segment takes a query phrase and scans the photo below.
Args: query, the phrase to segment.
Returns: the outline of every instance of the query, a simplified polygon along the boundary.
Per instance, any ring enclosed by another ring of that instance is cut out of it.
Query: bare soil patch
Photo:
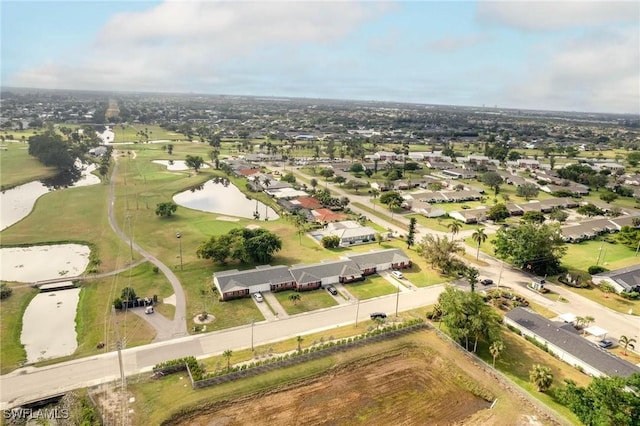
[[[303,382],[298,386],[279,392],[245,398],[220,404],[209,411],[184,420],[177,424],[202,426],[215,425],[267,425],[335,424],[400,425],[425,424],[433,425],[462,423],[479,411],[487,409],[491,403],[467,390],[460,382],[459,372],[452,374],[445,372],[429,360],[421,356],[401,354],[365,365],[358,365],[332,372],[322,377]]]
[[[217,219],[216,220],[222,221],[233,222],[237,222],[241,219],[227,216],[219,216],[215,218]]]

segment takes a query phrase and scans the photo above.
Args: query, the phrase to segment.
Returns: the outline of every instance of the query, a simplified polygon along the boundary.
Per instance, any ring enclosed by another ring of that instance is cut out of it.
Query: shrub
[[[588,272],[590,275],[594,275],[600,273],[609,271],[607,270],[609,269],[602,267],[604,266],[597,265],[593,265],[588,268]]]
[[[638,292],[634,292],[626,293],[628,292],[624,292],[620,293],[620,296],[626,299],[635,300],[636,300],[640,299],[640,293]]]
[[[3,283],[0,287],[0,299],[4,299],[9,297],[10,296],[11,296],[13,290],[5,283]]]

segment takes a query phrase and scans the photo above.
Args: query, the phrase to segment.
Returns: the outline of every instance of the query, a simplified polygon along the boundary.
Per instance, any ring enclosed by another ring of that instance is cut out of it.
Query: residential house
[[[402,269],[409,268],[413,265],[410,259],[401,249],[387,249],[385,250],[378,250],[367,253],[353,254],[348,255],[347,258],[355,262],[358,266],[363,275],[370,275],[377,272],[392,269]]]
[[[567,191],[575,195],[589,195],[589,187],[585,185],[577,183],[569,182],[566,186],[564,185],[548,184],[540,187],[541,190],[548,193],[552,193],[560,191]]]
[[[457,168],[453,169],[442,170],[442,175],[454,179],[473,179],[476,177],[476,173],[474,171],[466,169]]]
[[[640,373],[640,367],[607,352],[576,333],[574,326],[570,324],[551,321],[525,308],[517,307],[506,314],[504,320],[506,325],[516,328],[524,335],[534,339],[547,347],[549,352],[563,361],[571,365],[579,368],[587,374],[595,377],[612,376],[628,377],[635,373]]]
[[[446,211],[438,207],[431,205],[430,203],[415,199],[410,196],[405,199],[406,204],[411,211],[429,218],[436,217],[444,216],[446,213]]]
[[[478,223],[486,220],[486,214],[487,210],[484,206],[479,208],[455,211],[450,212],[449,215],[453,218],[461,221],[467,224],[472,223]]]
[[[316,222],[326,223],[333,222],[341,221],[347,219],[347,214],[340,212],[335,212],[329,209],[325,208],[317,209],[311,211],[312,214]]]
[[[524,210],[518,205],[513,203],[508,203],[505,205],[511,216],[520,216],[524,214]]]
[[[537,169],[541,166],[538,160],[530,159],[518,159],[516,162],[517,167],[521,168],[530,169]]]
[[[599,273],[599,274],[592,275],[592,280],[594,284],[599,285],[604,282],[610,284],[615,289],[617,293],[621,293],[640,292],[640,264],[608,272]]]
[[[287,266],[277,266],[263,265],[251,270],[239,271],[236,269],[213,273],[213,281],[222,299],[227,300],[244,297],[250,294],[263,291],[276,291],[295,287],[295,281]]]
[[[295,265],[290,268],[290,272],[296,282],[296,290],[311,290],[337,283],[347,283],[355,281],[360,281],[364,279],[362,272],[353,260],[344,259],[342,260],[323,262],[310,265]]]
[[[629,175],[625,176],[624,181],[624,183],[629,185],[640,186],[640,174],[636,174],[632,175]]]
[[[340,238],[340,246],[345,247],[353,245],[374,242],[375,240],[376,231],[372,228],[367,226],[362,226],[353,221],[343,221],[341,222],[335,222],[327,224],[326,233]]]

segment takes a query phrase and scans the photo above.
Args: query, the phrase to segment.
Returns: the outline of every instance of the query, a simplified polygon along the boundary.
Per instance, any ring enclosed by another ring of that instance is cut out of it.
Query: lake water
[[[90,250],[88,246],[77,244],[60,244],[56,245],[45,245],[25,247],[9,247],[0,249],[0,279],[6,281],[13,281],[29,283],[68,276],[70,277],[82,274],[88,266]]]
[[[275,220],[279,218],[274,210],[262,203],[255,200],[250,200],[236,187],[225,180],[221,181],[211,180],[197,188],[176,194],[173,198],[174,202],[182,206],[197,210],[245,218],[253,219],[256,211],[259,213],[259,220]]]
[[[21,342],[25,348],[28,363],[32,363],[46,359],[60,357],[73,354],[77,347],[77,333],[75,327],[75,318],[79,300],[80,288],[40,293],[33,298],[25,310],[23,317],[23,325],[21,335]]]
[[[160,164],[165,166],[170,171],[180,171],[189,169],[186,164],[184,160],[153,160],[152,162],[156,164]],[[210,167],[206,163],[201,166],[202,169]]]
[[[100,183],[100,178],[90,172],[96,170],[96,165],[92,164],[87,166],[81,171],[80,177],[76,176],[69,176],[63,174],[39,181],[33,181],[2,192],[0,195],[0,230],[5,229],[23,219],[31,212],[36,201],[39,197],[49,192],[59,189],[63,189],[67,187],[76,187],[94,185]]]

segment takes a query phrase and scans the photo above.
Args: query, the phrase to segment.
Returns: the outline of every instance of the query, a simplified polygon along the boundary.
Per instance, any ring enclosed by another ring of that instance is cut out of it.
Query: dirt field
[[[201,410],[175,424],[202,426],[267,425],[351,425],[355,424],[378,425],[443,425],[454,424],[477,425],[541,425],[535,411],[501,389],[498,393],[512,409],[517,407],[518,416],[488,409],[496,396],[490,389],[498,386],[494,380],[488,388],[480,384],[488,379],[484,372],[469,365],[465,365],[464,372],[457,367],[455,360],[444,360],[438,356],[411,349],[406,349],[401,352],[369,362],[346,365],[319,378],[308,380],[286,389],[220,403],[210,408]]]

